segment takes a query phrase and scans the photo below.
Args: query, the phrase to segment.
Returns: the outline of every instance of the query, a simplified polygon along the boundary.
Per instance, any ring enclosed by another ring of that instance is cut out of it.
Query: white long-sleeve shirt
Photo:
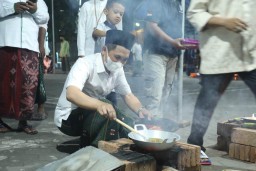
[[[104,13],[103,14],[103,9],[105,8],[107,0],[95,0],[91,0],[84,3],[80,10],[78,20],[78,33],[77,38],[78,56],[86,56],[94,53],[95,43],[94,38],[93,40],[92,34],[94,29],[97,25],[97,23],[101,23],[105,21],[106,17]],[[94,1],[95,1],[95,5],[94,2]]]
[[[256,14],[256,0],[192,0],[188,12],[188,19],[195,27],[200,33],[200,47],[201,59],[200,72],[204,74],[214,74],[227,73],[249,71],[256,69],[256,22],[255,18]],[[248,26],[247,30],[245,30],[239,33],[236,33],[227,29],[223,27],[208,27],[204,29],[209,20],[213,16],[229,18],[238,18],[244,21]]]
[[[78,56],[86,56],[92,54],[94,54],[95,46],[95,41],[92,36],[92,35],[94,28],[96,28],[99,23],[103,23],[106,19],[106,17],[103,11],[106,5],[107,1],[108,0],[91,0],[84,3],[80,10],[78,20],[78,31],[77,38]],[[122,30],[122,21],[117,25],[118,30]]]
[[[39,24],[46,24],[49,19],[48,9],[44,1],[42,0],[38,0],[37,5],[37,11],[33,14],[32,14],[28,12],[27,11],[21,14],[13,14],[15,13],[14,4],[18,2],[26,2],[26,0],[1,0],[0,7],[0,47],[5,47],[5,46],[21,48],[27,49],[32,51],[39,52],[38,37],[39,28]]]

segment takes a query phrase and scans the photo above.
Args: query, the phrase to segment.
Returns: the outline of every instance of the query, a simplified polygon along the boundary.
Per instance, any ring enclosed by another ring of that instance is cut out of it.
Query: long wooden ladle
[[[148,139],[147,137],[140,132],[131,127],[117,118],[113,119],[118,123],[126,128],[131,131],[137,133],[135,134],[139,134],[142,138],[143,137],[146,142]]]

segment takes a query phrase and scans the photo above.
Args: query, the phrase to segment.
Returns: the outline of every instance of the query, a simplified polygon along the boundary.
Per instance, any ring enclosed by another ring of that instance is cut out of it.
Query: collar
[[[104,24],[110,28],[112,29],[110,30],[117,30],[116,26],[112,24],[106,20],[104,23]]]
[[[101,53],[97,53],[95,54],[96,56],[96,67],[97,73],[102,73],[106,72],[107,73],[107,71],[105,69],[104,62],[103,64],[103,59],[101,58],[103,58]]]

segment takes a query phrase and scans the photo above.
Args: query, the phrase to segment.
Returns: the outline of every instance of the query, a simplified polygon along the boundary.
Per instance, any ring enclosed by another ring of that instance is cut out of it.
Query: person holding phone
[[[1,0],[0,7],[0,60],[1,58],[0,68],[0,133],[3,133],[14,130],[6,124],[1,118],[9,118],[19,120],[17,131],[22,131],[28,134],[36,134],[37,130],[27,123],[27,120],[30,120],[34,111],[35,94],[38,83],[38,66],[39,62],[38,57],[39,50],[38,39],[39,24],[46,24],[49,19],[48,8],[43,0],[34,1],[32,0],[28,1],[12,0]]]

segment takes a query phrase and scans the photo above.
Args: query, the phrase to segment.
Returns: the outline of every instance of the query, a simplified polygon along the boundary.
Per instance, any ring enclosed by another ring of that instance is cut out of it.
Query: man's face
[[[61,41],[65,40],[64,39],[61,35],[60,40]]]
[[[105,13],[109,22],[114,25],[118,24],[122,19],[125,9],[124,6],[118,3],[114,3],[111,8],[107,9],[106,9]]]
[[[127,49],[121,46],[117,45],[116,49],[109,51],[108,50],[108,55],[113,62],[122,62],[120,63],[125,64],[129,58],[130,51]],[[107,49],[106,49],[104,50],[103,51],[105,58],[107,55]]]

